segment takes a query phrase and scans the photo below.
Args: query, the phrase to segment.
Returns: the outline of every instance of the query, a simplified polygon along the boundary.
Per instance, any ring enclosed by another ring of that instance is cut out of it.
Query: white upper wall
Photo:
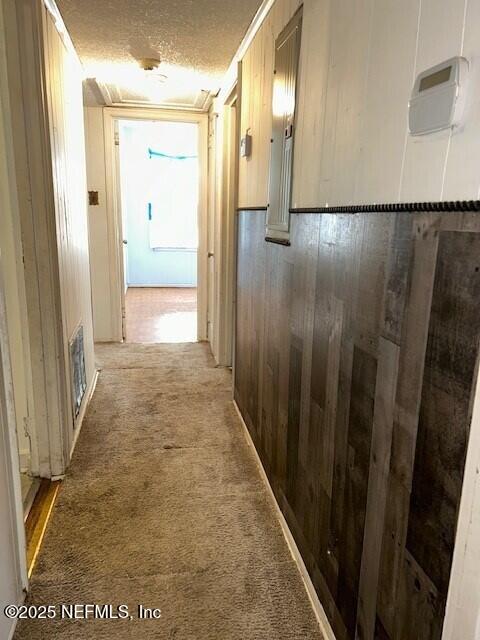
[[[111,322],[112,315],[111,306],[112,295],[110,277],[110,263],[115,258],[110,255],[106,195],[105,154],[103,108],[85,108],[85,125],[86,147],[87,177],[88,190],[98,192],[98,205],[88,206],[91,280],[93,307],[93,324],[95,341],[101,342],[113,340],[115,332]]]
[[[480,186],[480,173],[477,169],[480,157],[480,4],[477,0],[305,0],[303,4],[303,24],[292,201],[293,207],[385,202],[478,199]],[[268,198],[268,171],[271,124],[270,112],[274,40],[299,5],[296,0],[277,0],[243,58],[241,134],[250,128],[253,139],[252,157],[240,160],[240,206],[265,206]],[[407,125],[409,98],[416,74],[427,68],[459,54],[465,56],[470,64],[468,100],[463,125],[458,129],[415,138],[409,135]]]

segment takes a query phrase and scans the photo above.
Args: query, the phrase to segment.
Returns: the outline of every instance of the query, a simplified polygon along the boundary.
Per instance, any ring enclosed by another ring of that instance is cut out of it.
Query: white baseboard
[[[99,371],[96,369],[88,390],[87,391],[78,416],[77,417],[75,425],[72,445],[70,451],[70,461],[73,454],[81,429],[86,412],[87,409],[92,397],[95,390],[99,374]],[[57,479],[63,479],[63,475],[62,477],[54,478]]]
[[[272,489],[262,463],[245,422],[237,404],[235,400],[232,401],[241,422],[246,440],[253,453],[263,481],[271,498],[285,538],[292,556],[297,566],[316,617],[321,631],[326,640],[336,640],[336,638],[324,609],[319,599],[302,557],[285,518],[279,506]]]

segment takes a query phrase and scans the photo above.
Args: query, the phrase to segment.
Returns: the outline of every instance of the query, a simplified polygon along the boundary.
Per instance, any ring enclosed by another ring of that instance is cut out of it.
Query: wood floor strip
[[[27,548],[27,564],[28,576],[30,579],[43,540],[49,519],[60,487],[61,481],[50,481],[46,479],[42,479],[40,486],[26,521],[25,525],[25,529]]]

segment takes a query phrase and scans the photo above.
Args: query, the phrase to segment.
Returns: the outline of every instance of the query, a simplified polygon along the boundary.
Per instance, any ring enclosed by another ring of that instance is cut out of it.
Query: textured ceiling
[[[162,61],[159,71],[167,76],[166,86],[173,79],[174,87],[171,91],[190,90],[194,93],[202,89],[215,90],[218,85],[262,0],[56,0],[59,8],[88,77],[94,77],[106,84],[122,85],[124,91],[138,94],[139,88],[135,84],[135,75],[138,71],[138,59],[148,57],[159,57]],[[159,96],[155,102],[163,102]],[[168,93],[167,86],[162,91]]]

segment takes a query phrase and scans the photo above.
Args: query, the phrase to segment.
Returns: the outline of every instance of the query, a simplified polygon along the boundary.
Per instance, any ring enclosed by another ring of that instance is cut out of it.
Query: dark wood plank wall
[[[349,639],[438,640],[441,636],[450,572],[470,421],[472,389],[475,381],[480,330],[480,215],[475,213],[293,214],[290,248],[264,242],[265,212],[243,211],[238,215],[238,257],[235,397],[338,640]]]

